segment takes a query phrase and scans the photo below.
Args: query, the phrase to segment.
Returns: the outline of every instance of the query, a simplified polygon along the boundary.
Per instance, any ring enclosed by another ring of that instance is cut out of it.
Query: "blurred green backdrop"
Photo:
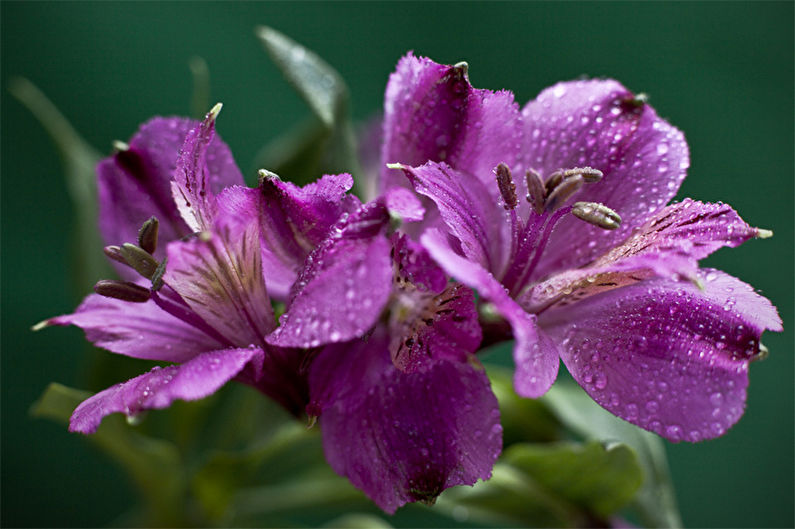
[[[63,426],[29,418],[26,410],[51,380],[92,390],[84,372],[87,358],[82,333],[74,329],[30,333],[30,325],[46,317],[70,311],[82,294],[70,286],[70,231],[74,221],[56,152],[36,120],[7,92],[10,77],[22,74],[38,85],[94,146],[109,153],[112,139],[128,139],[141,122],[156,114],[188,114],[191,90],[188,58],[198,54],[210,65],[212,100],[225,102],[218,127],[248,177],[254,180],[252,162],[257,149],[309,113],[270,62],[253,33],[255,24],[268,24],[315,50],[340,71],[352,90],[355,118],[364,119],[379,110],[386,81],[398,58],[410,49],[441,62],[468,61],[474,86],[512,89],[522,103],[551,83],[584,75],[616,77],[633,90],[648,92],[657,111],[684,131],[691,147],[692,167],[679,196],[731,203],[751,224],[775,230],[775,238],[720,252],[706,264],[729,271],[757,287],[778,306],[787,331],[764,336],[771,358],[752,367],[749,407],[741,422],[720,440],[694,445],[668,445],[684,523],[693,527],[793,527],[793,2],[627,3],[171,3],[2,2],[2,526],[90,526],[110,523],[134,501],[123,475],[79,436],[67,433]]]

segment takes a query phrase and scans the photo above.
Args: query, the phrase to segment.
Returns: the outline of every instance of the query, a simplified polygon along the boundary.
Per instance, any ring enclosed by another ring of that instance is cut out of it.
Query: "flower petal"
[[[209,396],[234,377],[250,362],[262,362],[263,350],[256,348],[247,348],[212,351],[204,353],[181,365],[172,365],[164,368],[156,367],[149,372],[96,394],[79,405],[72,414],[69,431],[87,434],[94,433],[104,417],[112,413],[122,412],[130,418],[145,410],[167,408],[175,399],[194,400]]]
[[[130,140],[127,149],[117,151],[111,156],[102,160],[97,166],[98,185],[99,227],[106,244],[118,245],[127,242],[136,242],[139,228],[150,216],[156,216],[160,222],[159,238],[162,243],[155,254],[159,261],[165,254],[165,243],[175,240],[189,233],[189,229],[180,216],[172,197],[170,183],[180,149],[187,134],[198,122],[182,118],[158,118],[145,122]],[[227,148],[219,139],[212,145],[215,152]]]
[[[537,285],[517,300],[527,311],[536,312],[542,307],[565,305],[604,291],[628,285],[656,275],[676,279],[681,277],[694,279],[697,273],[698,261],[723,246],[736,247],[751,238],[759,236],[760,231],[744,222],[732,208],[725,204],[710,204],[686,199],[681,202],[667,206],[657,213],[620,245],[612,249],[587,267],[570,270],[555,275]]]
[[[720,436],[741,417],[744,409],[748,379],[748,365],[760,351],[759,338],[764,330],[781,331],[781,320],[769,301],[755,293],[749,285],[715,270],[705,270],[699,275],[706,289],[700,290],[692,283],[655,279],[611,291],[541,316],[540,325],[560,344],[562,357],[572,375],[599,404],[618,416],[648,430],[654,431],[673,441],[696,441]]]
[[[336,346],[327,349],[312,366],[312,375],[323,378],[338,377],[340,372],[328,370],[330,366],[353,369],[362,374],[324,410],[320,418],[327,461],[335,471],[346,476],[386,512],[392,513],[403,504],[416,501],[431,502],[446,488],[462,484],[473,485],[477,479],[489,479],[493,465],[501,450],[502,438],[498,406],[485,373],[469,364],[451,361],[435,361],[424,370],[409,374],[398,371],[389,361],[384,336],[343,348]],[[344,355],[344,360],[330,357]]]
[[[240,346],[255,344],[264,346],[263,338],[275,328],[275,320],[263,277],[256,219],[238,219],[220,216],[216,221],[212,232],[202,232],[198,237],[188,241],[172,242],[168,247],[168,260],[163,280],[180,295],[194,312],[233,344]]]
[[[210,149],[215,137],[215,119],[221,107],[217,106],[210,111],[202,122],[190,130],[185,139],[178,157],[171,186],[173,196],[180,214],[192,231],[211,230],[216,211],[215,196],[223,188],[230,185],[244,185],[244,180],[227,147],[221,142],[221,148]]]
[[[540,397],[549,389],[556,379],[559,366],[558,350],[553,342],[537,331],[535,316],[527,313],[510,297],[504,287],[495,279],[493,275],[478,265],[459,255],[450,248],[445,237],[440,231],[431,229],[422,236],[421,242],[441,267],[452,276],[472,288],[476,289],[481,296],[493,304],[497,312],[510,323],[515,341],[513,355],[516,366],[514,378],[514,388],[519,395],[532,398]]]
[[[85,331],[87,339],[95,345],[116,353],[136,358],[174,362],[184,362],[203,352],[215,350],[226,346],[207,334],[160,309],[153,300],[142,303],[134,303],[92,294],[83,301],[74,313],[49,319],[47,323],[51,325],[76,325]]]
[[[467,171],[484,181],[491,181],[493,168],[500,162],[513,164],[519,152],[522,134],[519,111],[511,93],[506,91],[495,92],[473,88],[468,81],[466,64],[453,66],[441,65],[423,57],[415,57],[410,53],[401,59],[389,80],[385,96],[384,139],[381,158],[384,163],[401,163],[412,166],[420,165],[430,161],[444,161],[454,168]],[[381,175],[381,192],[396,187],[405,187],[405,181],[397,171],[383,167]]]
[[[417,192],[431,198],[436,204],[443,220],[447,224],[449,231],[459,239],[463,253],[472,261],[484,268],[495,273],[501,269],[509,251],[503,241],[510,241],[510,224],[504,217],[505,211],[489,193],[481,182],[471,176],[458,171],[443,163],[439,164],[431,162],[419,167],[400,166]]]
[[[307,264],[295,284],[291,301],[287,311],[280,319],[281,325],[268,338],[268,344],[284,347],[315,347],[329,343],[343,342],[362,335],[376,323],[391,294],[392,284],[391,245],[382,233],[388,221],[386,209],[375,201],[365,205],[334,228],[330,237],[307,258]]]
[[[621,228],[610,231],[587,225],[573,217],[563,219],[553,233],[543,259],[536,271],[536,277],[542,277],[554,271],[578,267],[589,262],[630,235],[632,230],[665,205],[675,194],[685,176],[689,163],[688,147],[681,132],[660,118],[651,106],[637,100],[626,88],[613,80],[590,80],[560,83],[543,91],[537,98],[526,105],[522,112],[525,129],[525,164],[546,176],[559,169],[588,166],[601,170],[605,176],[599,182],[586,185],[576,196],[576,200],[602,203],[619,213],[622,219]]]

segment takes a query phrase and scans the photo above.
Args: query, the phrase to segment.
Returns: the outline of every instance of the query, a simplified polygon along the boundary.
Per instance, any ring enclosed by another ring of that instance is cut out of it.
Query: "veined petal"
[[[600,170],[604,175],[601,181],[586,185],[577,195],[576,200],[603,203],[622,217],[622,226],[615,230],[606,230],[585,224],[573,217],[563,219],[553,233],[534,277],[542,277],[556,271],[577,267],[589,262],[629,236],[632,230],[665,205],[675,194],[685,176],[689,163],[689,153],[683,134],[658,116],[652,107],[638,99],[618,82],[610,80],[591,80],[560,83],[545,90],[523,109],[526,166],[546,176],[559,169],[588,166]]]
[[[401,166],[416,191],[432,199],[436,204],[443,220],[451,233],[457,237],[465,256],[487,270],[496,273],[500,270],[509,250],[504,247],[503,241],[510,241],[510,223],[504,217],[505,211],[480,181],[445,164],[429,163],[418,167]]]
[[[116,353],[136,358],[174,362],[184,362],[203,352],[215,350],[225,346],[209,335],[160,309],[152,300],[142,303],[134,303],[92,294],[83,301],[74,313],[52,318],[46,322],[50,325],[74,325],[84,329],[87,339],[95,345]]]
[[[153,215],[160,221],[159,238],[162,243],[154,255],[158,260],[165,256],[164,244],[188,234],[190,230],[180,216],[172,197],[170,183],[180,149],[187,133],[199,123],[182,117],[162,118],[157,117],[143,124],[125,147],[97,164],[99,217],[99,228],[106,244],[118,245],[126,242],[135,243],[140,226]],[[219,151],[226,151],[226,146],[218,139],[211,145],[215,155],[220,156]]]
[[[744,411],[749,363],[760,351],[760,336],[764,330],[781,331],[781,320],[769,301],[755,293],[749,285],[719,271],[705,270],[700,272],[703,290],[688,282],[678,282],[660,278],[617,289],[541,316],[540,323],[546,332],[559,342],[562,357],[572,375],[598,403],[617,416],[674,441],[697,441],[720,436],[741,417]]]
[[[194,231],[211,230],[216,211],[215,196],[224,187],[230,185],[244,185],[244,180],[229,151],[223,143],[221,149],[216,148],[217,152],[210,150],[215,136],[215,119],[221,107],[216,105],[200,124],[191,129],[185,139],[176,162],[173,181],[171,185],[173,197],[179,211],[187,225]]]
[[[509,322],[512,328],[515,340],[513,355],[516,366],[514,381],[515,390],[519,395],[532,398],[540,397],[549,389],[556,379],[559,366],[558,350],[553,341],[537,330],[535,316],[527,313],[510,297],[504,287],[486,270],[456,253],[450,248],[444,235],[439,230],[430,230],[420,238],[422,243],[440,266],[450,275],[472,288],[476,289],[481,296],[493,304],[497,312]]]
[[[391,294],[392,284],[391,245],[382,232],[388,221],[387,209],[375,202],[365,205],[336,226],[329,237],[307,259],[306,265],[293,287],[292,299],[285,314],[280,319],[281,325],[268,338],[268,344],[284,347],[317,347],[324,344],[348,341],[365,333],[376,323]]]
[[[337,392],[336,397],[325,409],[320,418],[327,461],[335,471],[345,476],[386,512],[392,513],[403,504],[416,501],[431,502],[446,488],[459,484],[473,485],[477,479],[489,479],[493,465],[501,450],[502,438],[498,406],[485,373],[469,364],[444,360],[431,363],[423,370],[408,374],[399,371],[390,363],[384,336],[374,336],[371,340],[342,348],[334,346],[325,350],[312,366],[313,377],[327,379],[338,375],[330,366],[355,369],[363,375],[345,391]],[[323,357],[328,355],[344,355],[344,360]]]
[[[723,246],[736,247],[751,238],[759,236],[759,230],[746,224],[731,207],[725,204],[710,204],[686,199],[681,202],[665,207],[640,227],[622,244],[612,249],[587,267],[568,270],[550,277],[519,297],[518,301],[526,309],[535,312],[541,308],[562,306],[604,291],[625,286],[655,276],[677,279],[681,277],[695,279],[698,268],[698,261]]]
[[[180,295],[194,312],[233,344],[240,346],[255,344],[264,345],[264,337],[275,328],[275,320],[263,277],[256,219],[243,219],[220,217],[215,221],[213,232],[203,232],[193,240],[173,242],[168,246],[168,260],[163,280]]]
[[[69,431],[87,434],[94,433],[105,416],[119,412],[132,417],[145,410],[167,408],[175,399],[194,400],[209,396],[234,377],[250,362],[262,362],[263,350],[256,348],[231,349],[206,352],[180,365],[172,365],[164,368],[156,367],[149,372],[96,394],[79,405],[72,414]]]
[[[446,162],[453,168],[467,171],[486,181],[491,181],[493,168],[501,161],[513,165],[521,147],[522,127],[518,108],[511,93],[506,91],[495,92],[473,88],[469,82],[465,63],[453,66],[441,65],[423,57],[415,57],[410,53],[402,58],[387,85],[384,114],[384,140],[381,159],[385,163],[401,163],[412,166],[421,165],[428,161]],[[381,191],[397,186],[405,186],[402,176],[394,170],[382,166]],[[496,189],[489,190],[496,198]]]

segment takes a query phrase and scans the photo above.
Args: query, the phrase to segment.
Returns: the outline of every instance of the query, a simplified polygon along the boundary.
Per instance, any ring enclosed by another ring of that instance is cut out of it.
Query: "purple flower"
[[[508,321],[515,340],[515,388],[519,394],[532,398],[544,394],[556,378],[560,357],[578,382],[601,405],[618,416],[669,439],[696,441],[721,435],[740,418],[745,404],[748,364],[764,351],[759,339],[764,330],[781,331],[781,322],[774,307],[746,284],[719,271],[698,269],[698,261],[722,246],[737,246],[750,238],[769,236],[769,232],[749,227],[729,206],[688,200],[668,206],[689,167],[688,149],[682,133],[657,116],[642,96],[635,96],[614,80],[591,80],[560,83],[546,90],[519,111],[511,93],[472,89],[464,65],[446,66],[409,55],[403,58],[388,84],[385,108],[383,161],[396,162],[380,174],[384,189],[409,185],[437,206],[424,224],[420,241],[448,274],[479,291],[494,313]],[[399,169],[409,178],[401,182]]]

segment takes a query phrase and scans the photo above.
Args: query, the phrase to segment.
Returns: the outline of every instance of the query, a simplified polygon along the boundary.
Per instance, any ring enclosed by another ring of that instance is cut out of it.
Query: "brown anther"
[[[111,245],[103,248],[103,251],[106,256],[111,259],[124,264],[127,264],[127,262],[123,255],[119,246]]]
[[[566,200],[583,186],[585,182],[584,178],[580,175],[575,175],[571,177],[563,179],[548,195],[546,199],[545,206],[545,211],[553,211],[563,204]]]
[[[572,213],[578,218],[598,227],[608,230],[612,230],[618,228],[621,223],[621,217],[615,211],[600,203],[586,202],[576,202],[572,208]]]
[[[602,179],[604,175],[600,170],[588,166],[584,167],[573,168],[563,171],[563,179],[578,175],[582,176],[586,183],[590,183],[597,182]]]
[[[559,170],[552,173],[547,179],[545,183],[546,195],[548,195],[562,182],[563,178],[563,170]]]
[[[152,278],[159,264],[148,252],[139,247],[129,243],[125,243],[120,249],[121,253],[124,258],[126,263],[144,277],[148,279]]]
[[[515,184],[512,178],[511,172],[507,165],[501,162],[494,170],[500,193],[504,202],[504,208],[507,210],[515,209],[518,203]]]
[[[100,280],[94,287],[95,292],[103,296],[130,302],[145,302],[149,300],[150,296],[150,292],[148,289],[131,282],[111,280]]]
[[[159,226],[159,220],[153,216],[144,222],[139,231],[138,236],[138,243],[139,247],[150,254],[154,253],[157,246]]]
[[[525,175],[527,190],[526,198],[535,212],[539,214],[543,213],[546,194],[544,183],[539,173],[531,169],[528,169]]]

